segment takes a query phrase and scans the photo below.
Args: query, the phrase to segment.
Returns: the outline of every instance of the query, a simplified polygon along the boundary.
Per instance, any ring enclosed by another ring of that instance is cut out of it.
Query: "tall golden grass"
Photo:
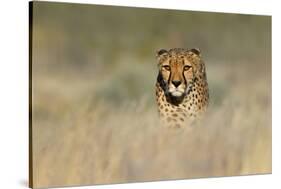
[[[85,5],[42,2],[36,2],[33,7],[32,44],[32,105],[33,179],[35,187],[97,184],[210,177],[271,173],[271,17],[262,16],[167,10]],[[160,48],[200,48],[207,67],[207,74],[210,92],[210,104],[206,117],[190,130],[168,129],[159,125],[154,93],[154,86],[157,75],[155,52]]]
[[[271,84],[269,72],[259,68],[253,68],[244,64],[236,64],[230,68],[222,64],[207,66],[211,97],[211,103],[206,117],[189,131],[178,129],[168,129],[159,125],[154,96],[153,78],[148,93],[132,100],[123,99],[120,103],[114,103],[110,101],[111,96],[95,96],[96,93],[100,95],[97,87],[99,80],[95,76],[83,76],[69,73],[65,74],[37,72],[34,76],[33,106],[34,119],[33,123],[34,165],[34,186],[56,186],[97,184],[193,178],[227,176],[271,173]],[[103,84],[113,86],[119,82],[117,78],[111,78],[119,71],[116,68],[112,75],[106,76],[109,81],[101,80]],[[137,75],[140,69],[135,69],[134,65],[129,62],[124,70],[129,69]],[[147,72],[152,77],[156,77],[154,70],[146,72],[141,79],[146,80]],[[122,93],[125,88],[118,88],[115,93]],[[249,72],[252,68],[254,72]]]

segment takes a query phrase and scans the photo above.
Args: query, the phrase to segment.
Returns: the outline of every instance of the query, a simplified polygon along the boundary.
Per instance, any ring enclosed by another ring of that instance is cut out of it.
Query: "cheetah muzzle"
[[[195,118],[199,117],[206,111],[208,104],[209,96],[206,72],[205,65],[202,59],[200,50],[196,49],[189,49],[173,48],[175,49],[165,50],[163,49],[157,52],[158,67],[159,71],[156,84],[156,96],[160,117],[164,125],[171,127],[185,127],[190,125],[194,122]]]

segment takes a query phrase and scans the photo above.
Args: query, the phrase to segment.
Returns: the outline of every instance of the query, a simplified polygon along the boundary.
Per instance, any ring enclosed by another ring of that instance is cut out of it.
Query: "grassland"
[[[79,6],[58,4],[54,6],[47,3],[38,3],[34,13],[33,44],[32,98],[33,112],[33,163],[34,183],[36,187],[115,183],[226,176],[271,173],[271,27],[270,17],[243,15],[231,15],[152,10]],[[211,100],[209,109],[205,118],[189,132],[176,129],[166,129],[159,125],[155,102],[154,92],[157,70],[154,52],[159,48],[171,48],[173,47],[200,47],[205,60]]]

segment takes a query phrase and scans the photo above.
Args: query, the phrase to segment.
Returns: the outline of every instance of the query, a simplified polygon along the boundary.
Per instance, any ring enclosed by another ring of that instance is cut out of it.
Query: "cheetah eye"
[[[192,67],[189,65],[185,65],[184,67],[184,71],[186,71],[190,69]]]
[[[169,65],[164,65],[163,68],[168,71],[172,70],[171,69]]]

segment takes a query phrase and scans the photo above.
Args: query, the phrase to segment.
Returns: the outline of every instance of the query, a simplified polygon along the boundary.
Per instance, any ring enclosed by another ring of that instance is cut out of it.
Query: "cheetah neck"
[[[185,96],[175,102],[170,96],[165,93],[165,88],[166,86],[164,82],[161,78],[161,75],[158,75],[156,86],[156,97],[158,106],[158,110],[160,117],[166,121],[173,123],[174,125],[178,125],[177,121],[178,122],[184,122],[192,120],[200,114],[206,110],[208,103],[209,96],[208,91],[208,86],[206,81],[204,77],[194,79],[193,84],[189,86]]]

